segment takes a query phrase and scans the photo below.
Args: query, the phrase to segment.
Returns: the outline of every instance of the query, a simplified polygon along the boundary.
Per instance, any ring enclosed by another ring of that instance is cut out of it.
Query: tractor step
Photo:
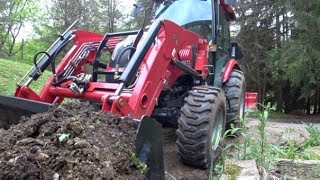
[[[18,124],[22,116],[30,117],[33,114],[38,113],[47,112],[48,110],[52,105],[52,104],[36,101],[22,98],[14,97],[10,96],[0,95],[0,128],[8,129],[10,125],[14,124]]]

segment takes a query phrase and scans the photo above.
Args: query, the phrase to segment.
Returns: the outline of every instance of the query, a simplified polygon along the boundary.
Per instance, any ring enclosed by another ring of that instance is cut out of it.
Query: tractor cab
[[[166,19],[172,21],[188,30],[189,30],[201,36],[206,39],[210,48],[209,51],[209,63],[211,66],[211,72],[212,76],[208,79],[209,84],[214,84],[215,86],[222,87],[223,82],[220,73],[230,59],[233,59],[233,52],[239,52],[232,45],[230,35],[230,21],[235,20],[235,14],[231,5],[235,4],[236,0],[159,0],[154,2],[153,19]]]
[[[211,0],[209,1],[195,0],[184,0],[170,1],[167,0],[163,1],[156,1],[154,4],[154,11],[153,13],[154,19],[167,19],[172,21],[181,26],[187,25],[188,24],[197,22],[210,21],[212,20],[211,8]]]
[[[153,8],[153,19],[167,19],[174,22],[179,25],[200,35],[210,41],[211,40],[212,22],[212,17],[211,0],[160,0],[155,2]],[[235,19],[235,15],[233,10],[229,4],[233,2],[229,1],[220,0],[220,8],[218,8],[219,12],[218,20],[225,21],[230,21]],[[227,25],[225,24],[219,24],[222,25]]]

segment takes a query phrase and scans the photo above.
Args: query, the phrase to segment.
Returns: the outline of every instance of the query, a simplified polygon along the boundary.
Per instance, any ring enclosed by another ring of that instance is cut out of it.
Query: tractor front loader
[[[149,179],[164,179],[164,173],[161,126],[155,119],[164,124],[169,124],[177,126],[177,143],[179,155],[183,163],[202,168],[206,168],[218,159],[220,148],[220,140],[227,124],[235,121],[238,117],[243,115],[244,95],[244,77],[235,59],[242,55],[236,44],[230,44],[229,21],[235,19],[235,15],[231,7],[222,0],[186,0],[182,1],[168,0],[163,1],[155,0],[153,11],[153,23],[147,28],[143,28],[138,31],[131,31],[115,33],[108,33],[103,36],[96,33],[79,30],[72,30],[72,26],[58,38],[49,50],[36,53],[34,60],[34,67],[18,84],[14,97],[0,96],[0,124],[2,128],[18,123],[21,115],[30,115],[34,113],[45,112],[54,104],[59,104],[66,98],[80,99],[100,104],[101,111],[107,111],[124,117],[131,115],[140,125],[137,138],[137,151],[140,158],[149,165]],[[32,82],[37,80],[45,69],[50,69],[52,74],[43,87],[40,93],[36,94],[29,86]],[[68,44],[74,44],[56,67],[55,62],[60,52],[66,48]],[[107,64],[104,60],[102,54],[110,55]],[[88,71],[87,65],[93,67]]]

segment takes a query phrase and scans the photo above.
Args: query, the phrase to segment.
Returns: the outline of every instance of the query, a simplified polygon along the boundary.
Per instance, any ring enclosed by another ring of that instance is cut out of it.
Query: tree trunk
[[[318,108],[318,102],[317,101],[319,97],[318,96],[317,87],[315,90],[313,101],[314,110],[313,108],[313,114],[317,114],[318,110],[319,106]]]
[[[317,90],[318,98],[317,103],[318,105],[318,109],[317,113],[320,114],[320,87],[319,85]]]
[[[276,96],[277,110],[279,112],[283,112],[283,82],[279,81],[278,80],[277,87],[277,96],[276,94],[277,98]]]
[[[308,98],[306,100],[306,114],[309,115],[311,114],[311,100],[312,99]]]

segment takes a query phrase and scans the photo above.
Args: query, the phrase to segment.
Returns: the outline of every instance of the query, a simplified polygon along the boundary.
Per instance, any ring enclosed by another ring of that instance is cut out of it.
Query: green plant
[[[265,109],[262,113],[260,113],[258,117],[259,121],[259,123],[257,127],[260,138],[259,140],[260,148],[260,155],[258,159],[258,161],[263,167],[265,164],[265,159],[266,141],[267,140],[266,138],[265,129],[268,116],[268,110]]]
[[[227,156],[227,150],[236,146],[235,143],[230,143],[226,144],[226,139],[229,137],[237,137],[237,135],[241,129],[242,128],[237,128],[233,125],[235,124],[231,124],[231,128],[224,132],[224,133],[221,138],[220,142],[221,153],[221,157],[220,162],[213,167],[213,161],[211,161],[210,168],[210,174],[209,178],[210,180],[219,179],[218,177],[213,175],[214,171],[217,174],[223,174],[225,169],[225,163]]]
[[[226,174],[228,174],[228,179],[232,180],[236,180],[240,173],[241,173],[242,169],[242,167],[234,164],[228,164],[230,165],[226,166],[225,171]]]
[[[299,158],[305,160],[320,160],[320,154],[315,153],[312,151],[309,150],[311,149],[307,149],[305,150],[299,154]]]
[[[135,153],[132,153],[131,160],[132,164],[139,169],[142,174],[146,173],[148,171],[148,167],[146,163],[142,162],[137,156]]]
[[[295,141],[290,141],[288,145],[285,147],[286,151],[286,155],[285,158],[291,159],[295,159],[297,157],[299,150],[297,146],[296,145]]]
[[[231,129],[232,129],[231,133],[234,134],[236,134],[239,138],[238,137],[236,141],[237,155],[237,159],[241,160],[246,159],[247,150],[250,143],[250,138],[248,134],[247,134],[245,130],[246,118],[248,114],[248,112],[243,119],[242,117],[239,118],[238,127],[239,128],[235,128],[234,125],[231,125]]]
[[[101,124],[101,120],[100,119],[96,119],[96,124],[99,125]]]
[[[266,106],[262,106],[264,111],[255,112],[255,117],[258,117],[259,122],[257,128],[259,136],[255,138],[248,134],[245,127],[247,114],[244,119],[240,118],[239,121],[238,126],[231,125],[229,130],[224,133],[221,139],[223,145],[221,148],[221,162],[214,167],[214,172],[220,174],[227,173],[225,167],[225,163],[226,159],[230,157],[227,153],[230,150],[235,150],[232,157],[236,159],[241,160],[255,159],[259,165],[269,169],[275,168],[274,163],[276,158],[297,159],[320,159],[320,155],[316,155],[310,151],[306,151],[305,148],[316,146],[320,146],[320,131],[318,128],[311,124],[308,125],[307,129],[310,135],[310,137],[305,143],[303,147],[297,145],[296,140],[292,138],[289,140],[288,144],[283,146],[279,146],[267,143],[267,137],[265,129],[267,125],[267,121],[269,117],[269,112],[274,109],[269,102]],[[294,133],[296,129],[292,128],[286,129],[286,133]],[[225,144],[228,137],[237,137],[231,141],[231,143],[229,139],[227,144]],[[213,177],[212,171],[210,171],[210,180],[217,179],[217,177]]]
[[[310,136],[310,137],[306,142],[305,140],[304,147],[320,146],[320,130],[312,124],[310,124],[312,123],[308,124],[307,128],[306,128]]]
[[[114,146],[120,151],[121,151],[125,148],[124,147],[121,141],[117,141]]]
[[[255,159],[256,159],[257,163],[265,167],[271,167],[270,161],[271,162],[273,158],[272,154],[271,145],[267,143],[267,137],[265,131],[266,126],[267,124],[267,120],[269,116],[269,111],[274,109],[274,107],[271,107],[271,103],[266,104],[265,106],[261,105],[263,107],[263,111],[258,112],[251,112],[251,115],[253,115],[258,118],[259,122],[257,128],[259,136],[255,139],[245,131],[246,118],[248,114],[243,119],[241,118],[239,119],[240,125],[238,129],[235,130],[239,133],[239,137],[236,141],[237,147],[236,145],[237,151],[236,158],[240,160]]]

